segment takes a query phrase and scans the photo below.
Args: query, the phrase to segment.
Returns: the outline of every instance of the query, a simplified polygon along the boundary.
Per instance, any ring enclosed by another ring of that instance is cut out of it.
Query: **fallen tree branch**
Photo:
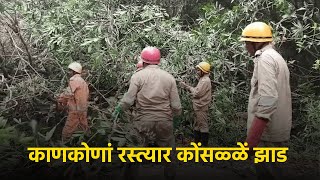
[[[17,20],[17,16],[16,12],[13,19],[8,13],[5,13],[6,18],[10,21],[11,24],[10,24],[7,22],[4,23],[9,27],[10,27],[11,30],[18,35],[18,37],[23,45],[25,50],[27,54],[29,63],[33,66],[33,62],[29,47],[28,46],[21,33],[21,29],[19,25],[18,18]],[[19,49],[23,52],[20,48]],[[13,38],[12,35],[11,38]],[[3,25],[3,22],[2,23]]]

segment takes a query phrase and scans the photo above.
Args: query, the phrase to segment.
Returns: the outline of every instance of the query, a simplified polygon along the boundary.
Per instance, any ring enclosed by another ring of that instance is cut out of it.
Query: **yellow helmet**
[[[82,71],[82,67],[80,63],[77,62],[73,62],[69,64],[68,68],[78,73],[81,73]]]
[[[253,22],[245,27],[245,28],[242,32],[241,38],[240,41],[261,42],[270,42],[273,40],[272,35],[271,27],[265,23],[263,22]]]
[[[201,62],[195,67],[198,68],[205,73],[209,73],[210,72],[210,68],[211,68],[210,64],[206,62]]]

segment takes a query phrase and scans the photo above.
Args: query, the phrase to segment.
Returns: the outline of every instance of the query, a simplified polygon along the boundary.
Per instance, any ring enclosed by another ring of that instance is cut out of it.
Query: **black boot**
[[[201,132],[199,131],[194,130],[194,141],[197,145],[198,142],[201,142]]]
[[[201,141],[202,147],[207,147],[208,146],[209,134],[210,133],[201,133]]]

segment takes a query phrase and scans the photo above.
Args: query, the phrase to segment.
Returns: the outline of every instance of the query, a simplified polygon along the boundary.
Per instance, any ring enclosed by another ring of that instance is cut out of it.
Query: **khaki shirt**
[[[67,99],[67,103],[69,111],[79,111],[83,112],[87,111],[88,106],[89,92],[88,85],[81,76],[80,74],[75,74],[77,75],[72,76],[69,81],[69,85],[66,91],[66,92],[63,93],[62,98],[63,98]]]
[[[125,110],[127,109],[135,103],[137,112],[135,120],[153,121],[166,120],[172,120],[174,114],[181,115],[181,104],[175,80],[173,76],[156,65],[148,65],[139,71],[133,74],[130,80],[130,84],[127,94],[126,92],[120,102],[121,107]]]
[[[269,120],[267,126],[260,140],[274,142],[289,141],[292,123],[292,107],[291,100],[290,77],[290,73],[286,63],[282,56],[269,44],[256,52],[254,62],[254,70],[251,82],[251,89],[248,106],[248,117],[247,128],[249,130],[255,116],[257,117],[264,118]]]
[[[135,73],[143,69],[144,68],[138,68],[133,72]]]
[[[187,86],[187,89],[190,91],[193,98],[192,100],[193,104],[193,109],[196,111],[208,111],[210,103],[211,103],[212,96],[211,95],[211,81],[209,77],[209,74],[206,74],[200,78],[198,83],[196,87]]]

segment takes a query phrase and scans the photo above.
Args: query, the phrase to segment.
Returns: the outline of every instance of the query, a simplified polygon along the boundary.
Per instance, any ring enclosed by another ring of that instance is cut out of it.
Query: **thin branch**
[[[28,56],[28,60],[31,66],[33,66],[33,63],[31,54],[28,46],[23,37],[21,33],[21,28],[20,30],[18,19],[17,21],[17,17],[15,14],[15,24],[14,24],[17,30],[18,38],[19,36],[20,40],[24,46],[25,49]]]
[[[101,95],[102,98],[107,102],[108,102],[107,98],[101,93],[100,92],[99,90],[95,88],[95,86],[91,83],[89,83],[90,86],[94,88],[99,95]],[[108,105],[110,105],[109,102]]]

